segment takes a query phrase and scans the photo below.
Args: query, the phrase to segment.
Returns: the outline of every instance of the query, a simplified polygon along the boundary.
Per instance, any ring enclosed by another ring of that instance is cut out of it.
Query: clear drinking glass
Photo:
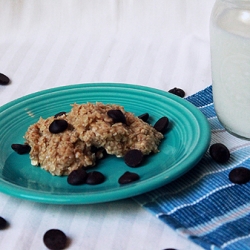
[[[210,24],[211,59],[212,73],[212,81],[214,104],[218,118],[227,131],[239,137],[250,140],[250,0],[217,0],[214,6],[211,17]]]

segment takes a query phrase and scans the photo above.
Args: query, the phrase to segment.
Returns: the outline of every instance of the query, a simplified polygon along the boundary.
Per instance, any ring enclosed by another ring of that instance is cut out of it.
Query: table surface
[[[0,72],[8,76],[12,81],[8,86],[0,86],[0,106],[27,94],[54,87],[75,84],[99,82],[126,83],[152,87],[166,91],[174,87],[185,89],[186,97],[210,85],[211,81],[209,37],[209,20],[214,1],[188,0],[162,0],[152,1],[120,0],[94,1],[80,0],[71,1],[63,0],[38,0],[34,1],[22,0],[0,0]],[[66,249],[108,249],[138,250],[142,249],[157,250],[169,248],[197,250],[201,248],[179,235],[168,226],[131,199],[88,205],[61,205],[41,204],[0,194],[0,215],[9,221],[9,227],[0,233],[0,249],[13,250],[46,249],[41,238],[48,229],[57,228],[65,232],[71,241]]]

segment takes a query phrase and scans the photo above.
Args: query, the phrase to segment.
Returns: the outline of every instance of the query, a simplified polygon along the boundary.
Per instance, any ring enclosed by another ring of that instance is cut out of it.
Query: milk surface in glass
[[[218,15],[214,21],[212,18],[210,31],[211,33],[211,45],[212,67],[213,90],[213,94],[215,109],[218,117],[223,126],[230,132],[243,138],[250,139],[250,10],[238,8],[227,8]]]

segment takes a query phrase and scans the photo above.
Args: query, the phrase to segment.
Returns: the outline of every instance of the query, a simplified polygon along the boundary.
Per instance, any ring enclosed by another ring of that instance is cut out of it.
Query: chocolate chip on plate
[[[124,160],[127,165],[131,167],[138,167],[142,162],[144,158],[144,156],[142,152],[140,150],[136,149],[131,149],[133,150],[129,150],[124,156]]]
[[[8,224],[6,220],[2,217],[0,217],[0,230],[2,230],[6,228]]]
[[[84,184],[86,180],[88,175],[86,171],[82,168],[76,170],[74,170],[69,174],[67,178],[67,182],[71,185],[79,185]]]
[[[168,118],[164,116],[165,117],[162,117],[155,123],[154,128],[159,132],[164,133],[166,130],[169,124],[169,120]]]
[[[28,144],[12,144],[11,147],[16,153],[21,154],[26,154],[30,152],[31,148]]]
[[[1,73],[0,74],[0,85],[5,85],[9,84],[10,80],[7,76]]]
[[[177,87],[174,88],[169,90],[168,92],[176,95],[182,98],[186,95],[185,94],[184,90],[183,90],[179,88],[175,88]]]
[[[120,110],[109,110],[107,113],[107,115],[111,118],[112,118],[114,123],[118,123],[120,122],[124,124],[126,124],[126,118],[122,111]]]
[[[123,175],[122,174],[118,180],[118,183],[121,184],[127,184],[137,180],[139,180],[140,177],[139,176],[137,173],[133,173],[133,172],[126,171]]]
[[[105,177],[101,172],[97,171],[91,171],[90,173],[89,171],[86,181],[86,183],[91,185],[95,185],[103,183],[105,181]]]
[[[138,116],[138,118],[139,118],[145,122],[147,122],[147,121],[149,118],[149,114],[147,113],[145,113]]]
[[[54,119],[55,118],[62,116],[66,114],[67,113],[63,111],[61,112],[60,112],[54,115]]]
[[[218,163],[224,163],[228,161],[230,157],[230,153],[228,149],[224,144],[220,143],[216,143],[212,145],[211,144],[209,151],[210,154],[213,159]]]
[[[65,248],[67,244],[67,237],[65,234],[65,233],[58,229],[50,229],[44,234],[43,241],[47,248],[51,249],[52,250],[60,250]]]
[[[233,169],[232,169],[229,174],[229,179],[232,183],[239,184],[244,184],[250,181],[250,170],[248,168],[242,167],[237,167]]]
[[[60,119],[56,119],[58,120],[55,120],[51,123],[49,127],[49,131],[54,134],[56,134],[62,132],[66,130],[68,126],[68,122],[66,120]]]

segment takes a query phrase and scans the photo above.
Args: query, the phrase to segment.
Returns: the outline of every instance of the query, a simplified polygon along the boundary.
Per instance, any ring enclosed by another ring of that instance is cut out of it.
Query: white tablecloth
[[[35,0],[0,0],[0,72],[10,77],[12,83],[7,86],[0,86],[0,106],[19,97],[41,90],[64,85],[98,82],[118,82],[148,86],[167,91],[174,87],[183,88],[188,96],[211,84],[209,37],[209,20],[214,0],[146,0],[142,1],[130,0],[71,0]],[[142,208],[131,199],[99,204],[70,206],[64,205],[51,205],[36,203],[11,197],[5,194],[0,194],[0,215],[9,221],[10,225],[6,230],[0,231],[0,249],[17,250],[46,249],[42,241],[43,235],[49,228],[58,228],[65,232],[70,239],[70,243],[67,249],[91,249],[157,250],[168,248],[200,250],[200,248],[176,233],[167,225]]]

